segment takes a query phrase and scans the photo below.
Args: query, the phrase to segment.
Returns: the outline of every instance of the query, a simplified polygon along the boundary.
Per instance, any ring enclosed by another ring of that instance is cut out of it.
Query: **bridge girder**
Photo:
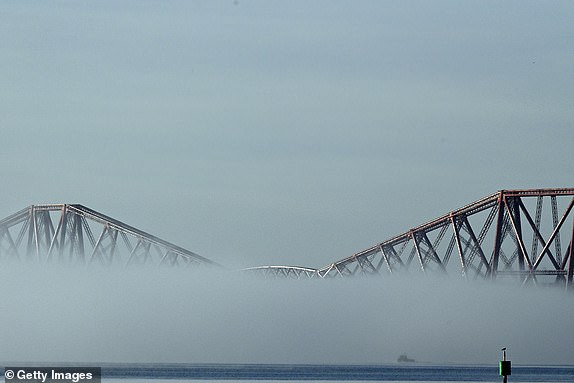
[[[563,284],[568,288],[573,288],[574,274],[574,188],[538,189],[502,190],[345,258],[318,269],[296,266],[264,266],[248,268],[242,271],[261,275],[268,278],[291,278],[295,279],[345,277],[357,275],[373,275],[438,271],[444,274],[457,274],[466,279],[492,279],[512,277],[524,284]],[[46,263],[55,262],[83,264],[124,265],[146,264],[179,266],[200,265],[218,265],[213,261],[81,205],[63,204],[33,205],[0,221],[0,260],[32,260]],[[565,252],[561,244],[565,238],[567,244]]]
[[[347,257],[316,270],[316,275],[320,278],[346,277],[358,275],[376,275],[403,272],[407,273],[436,271],[443,274],[457,274],[466,279],[484,279],[515,278],[522,284],[562,284],[572,289],[574,276],[573,242],[574,238],[574,222],[572,210],[574,205],[574,188],[538,189],[503,190],[474,202]],[[564,252],[562,246],[562,239],[566,239],[568,244]],[[284,276],[280,273],[275,273],[276,278]]]
[[[319,276],[316,269],[309,268],[296,266],[262,266],[258,267],[254,267],[246,268],[239,271],[244,273],[248,273],[270,279],[275,278],[302,279],[307,279],[318,278]]]
[[[46,205],[33,205],[14,214],[0,221],[0,259],[4,260],[33,261],[43,263],[49,263],[117,265],[127,266],[139,264],[144,265],[192,266],[197,265],[218,265],[215,262],[110,217],[78,204],[48,204]]]

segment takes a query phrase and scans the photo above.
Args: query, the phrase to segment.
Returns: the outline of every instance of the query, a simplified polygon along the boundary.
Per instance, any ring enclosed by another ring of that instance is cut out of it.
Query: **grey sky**
[[[501,188],[571,187],[574,102],[574,4],[570,2],[508,2],[258,1],[210,1],[0,2],[0,124],[2,128],[1,172],[3,181],[0,215],[5,216],[30,204],[54,202],[81,203],[231,267],[271,264],[298,264],[317,268]]]

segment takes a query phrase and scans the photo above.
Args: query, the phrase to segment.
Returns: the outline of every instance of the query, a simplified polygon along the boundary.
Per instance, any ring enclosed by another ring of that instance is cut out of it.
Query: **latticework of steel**
[[[523,284],[562,284],[572,287],[574,268],[573,252],[574,224],[572,209],[574,205],[574,188],[556,189],[503,190],[372,246],[353,255],[316,270],[313,276],[322,278],[351,276],[361,274],[392,274],[398,272],[423,272],[434,271],[446,274],[456,274],[466,279],[491,279],[513,277]],[[267,266],[258,268],[265,271],[268,276],[285,277],[291,274],[286,266],[275,268]],[[565,240],[567,245],[565,249],[561,243]]]
[[[43,263],[49,263],[117,265],[127,266],[134,265],[169,265],[173,266],[218,265],[213,261],[107,216],[79,204],[50,204],[48,205],[33,205],[0,221],[0,259],[4,260],[31,261]]]
[[[267,278],[274,278],[278,277],[294,279],[303,279],[318,278],[319,276],[318,271],[319,270],[305,267],[293,266],[261,266],[259,267],[254,267],[242,269],[241,271],[246,273],[250,273]]]
[[[573,286],[574,272],[574,212],[574,188],[550,189],[502,190],[345,258],[318,269],[298,266],[262,266],[245,269],[246,273],[258,274],[268,278],[276,277],[297,279],[340,277],[436,271],[443,274],[458,275],[466,279],[481,279],[514,278],[523,284],[563,284],[569,288]],[[47,205],[33,205],[0,221],[0,260],[27,260],[49,263],[120,265],[128,266],[137,264],[182,266],[197,265],[218,265],[213,261],[81,205],[73,204],[51,204]]]

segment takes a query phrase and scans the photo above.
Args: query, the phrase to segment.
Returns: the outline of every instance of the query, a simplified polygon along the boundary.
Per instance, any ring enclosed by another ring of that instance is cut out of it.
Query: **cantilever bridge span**
[[[573,248],[574,224],[572,209],[574,205],[574,188],[554,189],[502,190],[356,253],[319,269],[306,269],[306,273],[296,272],[300,267],[291,268],[287,266],[249,268],[249,272],[260,273],[264,276],[310,278],[348,277],[359,274],[392,274],[398,272],[434,272],[459,275],[466,279],[514,278],[523,284],[562,284],[572,286],[574,270]]]
[[[115,219],[78,204],[51,204],[47,205],[33,205],[14,214],[0,221],[0,260],[32,261],[44,263],[94,264],[107,265],[165,265],[178,266],[203,265],[217,265],[215,262]]]
[[[262,266],[250,268],[243,271],[270,277],[293,278],[323,278],[402,273],[426,273],[430,271],[473,279],[513,278],[523,284],[562,284],[569,288],[573,287],[574,271],[574,188],[538,189],[503,190],[469,204],[319,269],[297,266]],[[32,205],[0,221],[0,260],[23,260],[80,264],[122,265],[126,266],[139,264],[180,266],[219,265],[211,260],[81,205],[73,204]]]

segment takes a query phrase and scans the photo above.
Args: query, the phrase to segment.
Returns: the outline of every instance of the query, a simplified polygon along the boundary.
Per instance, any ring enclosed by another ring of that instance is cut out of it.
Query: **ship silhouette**
[[[403,354],[398,357],[397,362],[402,363],[414,363],[415,361],[415,360],[410,358],[405,354]]]

